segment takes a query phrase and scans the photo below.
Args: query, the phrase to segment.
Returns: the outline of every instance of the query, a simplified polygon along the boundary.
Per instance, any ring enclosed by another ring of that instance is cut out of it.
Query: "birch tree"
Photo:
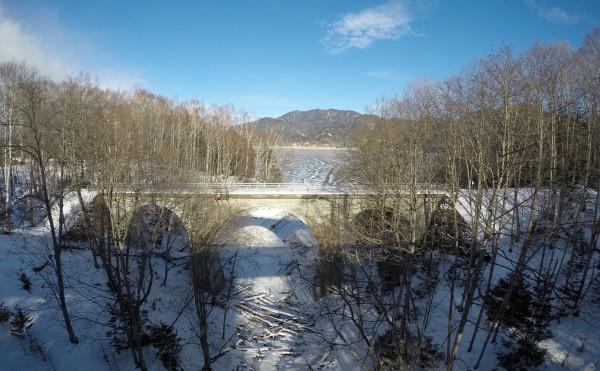
[[[66,182],[66,174],[63,170],[60,159],[61,151],[65,148],[59,145],[61,129],[59,120],[61,112],[57,102],[57,90],[55,84],[39,74],[37,70],[22,64],[9,63],[3,64],[0,70],[4,88],[8,88],[12,99],[5,101],[17,117],[15,118],[23,132],[23,141],[18,148],[32,159],[35,166],[35,171],[40,178],[41,199],[48,222],[50,231],[52,258],[52,265],[56,279],[56,294],[58,302],[69,338],[72,343],[78,343],[78,339],[74,332],[67,305],[65,290],[65,283],[62,264],[62,249],[64,233],[63,226],[64,215],[63,204]],[[58,221],[53,214],[53,205],[56,201],[58,208]]]

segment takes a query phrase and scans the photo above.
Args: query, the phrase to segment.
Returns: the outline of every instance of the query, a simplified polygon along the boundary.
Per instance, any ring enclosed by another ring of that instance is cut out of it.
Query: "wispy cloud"
[[[525,0],[526,5],[531,9],[536,12],[537,16],[549,22],[567,25],[575,24],[580,20],[579,16],[574,14],[570,14],[562,9],[558,7],[552,6],[547,6],[541,5],[534,0]]]
[[[396,40],[402,37],[413,33],[411,26],[411,15],[401,1],[394,0],[385,4],[376,7],[368,8],[359,12],[353,13],[348,13],[342,16],[336,21],[327,25],[328,29],[326,35],[321,41],[331,53],[336,54],[342,53],[354,48],[359,49],[363,49],[367,48],[377,41],[382,40]]]
[[[36,33],[26,23],[11,16],[0,0],[0,62],[7,61],[24,61],[29,65],[35,67],[43,74],[56,80],[60,80],[70,75],[75,75],[82,71],[90,74],[104,88],[129,90],[142,85],[145,81],[132,72],[109,66],[96,67],[94,61],[94,47],[81,35],[66,29],[55,19],[49,16],[44,28],[44,34]]]
[[[42,73],[58,77],[65,77],[72,69],[69,65],[56,56],[48,52],[43,41],[35,35],[26,31],[23,25],[16,20],[9,18],[5,9],[0,5],[0,41],[0,61],[9,61],[13,60],[20,61],[24,61],[31,65],[38,67]]]

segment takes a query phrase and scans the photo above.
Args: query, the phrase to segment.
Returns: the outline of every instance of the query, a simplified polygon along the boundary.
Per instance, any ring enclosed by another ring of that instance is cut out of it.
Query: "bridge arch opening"
[[[92,238],[101,238],[110,234],[112,225],[112,216],[102,194],[89,194],[84,199],[85,209],[78,211],[75,223],[71,228],[66,228],[66,240],[86,240]]]
[[[189,248],[189,234],[181,218],[171,209],[154,204],[149,204],[137,208],[133,213],[128,224],[126,237],[127,241],[132,247],[156,249],[167,252],[172,252],[187,253]]]
[[[370,208],[363,210],[356,215],[353,220],[354,236],[354,242],[360,245],[369,246],[390,246],[397,245],[404,248],[410,240],[412,226],[408,219],[403,215],[396,212],[391,208],[376,209]]]
[[[170,269],[186,264],[190,256],[190,237],[187,229],[182,219],[172,209],[154,204],[148,204],[139,207],[133,212],[128,222],[125,237],[125,242],[128,247],[142,251],[155,263],[151,263],[157,270],[157,277],[162,275],[161,282],[164,287],[167,283]]]
[[[402,268],[402,263],[403,259],[400,255],[407,251],[411,240],[412,228],[410,221],[403,215],[391,208],[376,209],[370,208],[362,211],[355,216],[353,225],[354,229],[354,243],[368,249],[373,253],[378,273],[382,283],[382,288],[387,291],[400,285],[400,277],[398,273]]]
[[[471,250],[472,238],[470,227],[462,216],[455,207],[451,204],[447,198],[444,198],[433,213],[424,238],[423,242],[426,247],[436,251],[441,251],[446,253],[463,255],[468,254]]]
[[[299,305],[312,302],[314,298],[314,290],[313,286],[315,262],[318,251],[317,241],[305,223],[287,211],[269,207],[253,207],[236,214],[226,222],[222,231],[217,238],[221,260],[221,264],[226,283],[224,291],[241,292],[241,297],[263,295],[270,301],[275,302],[282,301],[293,302]]]

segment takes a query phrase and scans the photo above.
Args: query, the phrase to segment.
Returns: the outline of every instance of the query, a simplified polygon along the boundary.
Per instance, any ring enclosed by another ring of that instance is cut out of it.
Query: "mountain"
[[[248,124],[253,125],[259,133],[274,130],[281,132],[282,144],[287,145],[326,146],[347,146],[349,137],[352,128],[366,123],[372,116],[361,114],[355,111],[330,109],[315,109],[306,111],[293,111],[276,118],[265,117]]]

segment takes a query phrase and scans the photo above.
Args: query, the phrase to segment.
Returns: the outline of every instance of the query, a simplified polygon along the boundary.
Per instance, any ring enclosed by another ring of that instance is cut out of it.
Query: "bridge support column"
[[[195,243],[190,240],[190,269],[192,281],[195,290],[200,290],[215,295],[222,291],[225,285],[225,280],[219,254],[213,246],[207,246]]]
[[[314,288],[314,296],[315,300],[321,299],[334,291],[342,284],[343,278],[343,260],[340,254],[341,249],[344,242],[344,234],[347,227],[350,211],[350,207],[347,193],[343,197],[339,197],[329,200],[330,206],[330,213],[329,220],[323,218],[321,223],[330,223],[326,226],[319,226],[322,228],[311,228],[311,230],[316,230],[321,229],[325,231],[318,242],[319,246],[319,251],[315,265]]]
[[[314,297],[316,301],[323,298],[330,293],[332,288],[337,287],[342,283],[343,264],[340,255],[332,251],[326,251],[332,249],[319,249],[319,254],[315,263],[314,284]]]

